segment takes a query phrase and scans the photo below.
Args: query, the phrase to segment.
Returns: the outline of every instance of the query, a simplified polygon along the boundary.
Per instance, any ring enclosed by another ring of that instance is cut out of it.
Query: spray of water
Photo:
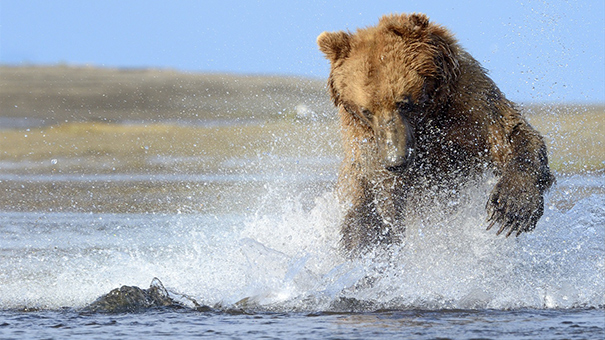
[[[220,302],[228,304],[245,297],[248,304],[253,303],[262,308],[328,310],[426,308],[558,308],[603,306],[605,302],[602,292],[605,287],[604,270],[604,247],[605,197],[596,195],[582,199],[570,209],[563,211],[555,208],[553,201],[536,231],[518,238],[503,238],[485,230],[484,204],[489,185],[469,189],[455,213],[440,214],[436,209],[425,209],[425,217],[411,222],[404,243],[385,249],[380,249],[353,260],[343,259],[338,250],[338,225],[341,214],[334,198],[329,194],[320,198],[314,208],[307,212],[293,204],[274,217],[264,216],[249,221],[241,233],[242,238],[237,246],[244,264],[242,276],[248,280],[234,291],[240,293]]]
[[[381,248],[354,259],[344,258],[339,247],[339,226],[343,213],[337,199],[331,191],[319,195],[309,207],[301,197],[289,193],[287,184],[270,191],[265,205],[258,208],[256,214],[196,215],[24,214],[2,215],[6,238],[15,248],[3,248],[4,257],[14,259],[2,265],[3,284],[0,288],[0,305],[4,308],[36,307],[41,308],[82,307],[119,285],[135,285],[146,288],[153,277],[159,277],[170,291],[188,295],[202,304],[224,308],[240,308],[267,311],[353,311],[387,309],[494,308],[492,309],[603,307],[605,302],[605,195],[595,194],[580,197],[569,191],[569,187],[604,186],[602,177],[584,177],[561,179],[548,198],[546,211],[535,231],[516,238],[505,238],[486,230],[484,203],[491,184],[470,186],[451,213],[444,213],[442,207],[424,208],[422,217],[409,222],[406,236],[401,244]],[[25,241],[18,236],[22,231],[30,235]],[[279,197],[281,204],[273,204]]]

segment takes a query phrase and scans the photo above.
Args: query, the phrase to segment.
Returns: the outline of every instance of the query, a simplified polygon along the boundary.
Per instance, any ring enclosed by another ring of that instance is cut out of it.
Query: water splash
[[[441,216],[432,211],[427,219],[415,221],[402,244],[368,254],[357,260],[348,261],[339,256],[336,243],[338,219],[326,220],[317,219],[316,215],[325,208],[325,200],[308,213],[293,210],[290,215],[277,220],[259,219],[246,229],[245,233],[256,236],[263,248],[257,248],[263,256],[254,255],[255,273],[263,273],[263,268],[282,268],[280,273],[273,273],[272,284],[263,285],[257,292],[248,291],[258,305],[271,308],[332,310],[336,309],[483,308],[505,309],[516,308],[560,308],[605,306],[605,302],[602,292],[605,287],[604,270],[605,210],[605,195],[593,195],[580,200],[570,210],[562,211],[551,205],[536,231],[518,238],[504,238],[485,231],[484,190],[477,189],[468,193],[471,204],[448,216]],[[333,231],[329,236],[317,232],[323,229]],[[272,259],[272,252],[278,250],[280,255]],[[283,243],[281,237],[287,237],[289,242]],[[335,211],[328,216],[339,216]]]
[[[204,305],[266,311],[358,311],[382,309],[429,309],[460,308],[483,309],[604,307],[605,300],[605,195],[570,188],[605,188],[602,177],[580,177],[561,179],[547,199],[547,209],[536,230],[516,238],[504,238],[486,229],[484,204],[489,187],[471,188],[454,214],[442,214],[439,207],[423,211],[424,218],[412,221],[402,244],[380,249],[353,260],[346,259],[339,251],[339,224],[344,212],[331,191],[318,196],[310,206],[305,198],[289,193],[286,184],[270,192],[267,199],[255,203],[256,214],[189,215],[81,214],[4,213],[0,215],[3,242],[0,269],[0,304],[2,308],[41,308],[82,307],[120,285],[147,287],[153,277],[159,277],[169,291],[188,295]]]

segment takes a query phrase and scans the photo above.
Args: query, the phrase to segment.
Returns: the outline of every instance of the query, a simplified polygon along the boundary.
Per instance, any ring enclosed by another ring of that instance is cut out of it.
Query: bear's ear
[[[409,15],[408,19],[409,21],[412,25],[412,29],[414,30],[418,30],[426,28],[429,24],[429,18],[425,14],[419,13],[414,13],[410,15]]]
[[[414,13],[409,15],[404,14],[400,15],[391,15],[385,16],[380,20],[380,24],[384,25],[387,29],[400,36],[410,36],[420,32],[425,29],[429,26],[429,18],[424,14],[418,13]]]
[[[336,32],[323,32],[318,36],[317,41],[320,51],[324,53],[327,59],[328,59],[332,62],[346,57],[350,50],[350,42],[351,38],[350,34],[342,31]]]

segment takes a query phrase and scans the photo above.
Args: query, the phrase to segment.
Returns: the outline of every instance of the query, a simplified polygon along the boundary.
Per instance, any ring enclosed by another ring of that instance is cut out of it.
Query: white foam
[[[328,310],[341,300],[360,301],[373,308],[556,308],[604,306],[605,277],[603,271],[605,260],[605,195],[594,195],[581,200],[569,211],[548,209],[534,232],[508,238],[495,235],[495,231],[486,231],[484,206],[486,190],[477,189],[468,193],[472,199],[454,214],[417,220],[409,229],[403,244],[369,254],[357,260],[345,260],[338,251],[338,225],[342,212],[332,194],[326,194],[318,199],[314,208],[308,211],[291,199],[278,207],[273,214],[262,214],[248,220],[244,227],[230,236],[240,240],[225,248],[216,249],[197,282],[205,285],[205,289],[192,285],[186,288],[205,302],[230,304],[245,298],[263,308]],[[232,260],[227,264],[223,255]]]
[[[332,192],[319,195],[311,208],[300,202],[305,200],[281,186],[267,198],[251,204],[257,212],[248,215],[218,216],[173,215],[4,214],[4,236],[3,257],[9,261],[0,265],[0,304],[1,308],[37,307],[46,308],[81,307],[119,285],[134,285],[147,288],[153,277],[159,277],[169,290],[186,294],[205,304],[231,306],[246,298],[247,305],[266,310],[294,310],[317,311],[349,309],[406,308],[491,308],[495,309],[605,307],[605,195],[593,194],[561,209],[549,197],[546,211],[534,232],[507,238],[485,230],[485,188],[472,189],[456,213],[446,215],[433,211],[424,218],[415,220],[402,244],[368,254],[356,260],[346,260],[338,250],[339,225],[343,212]],[[557,197],[558,186],[550,197]]]

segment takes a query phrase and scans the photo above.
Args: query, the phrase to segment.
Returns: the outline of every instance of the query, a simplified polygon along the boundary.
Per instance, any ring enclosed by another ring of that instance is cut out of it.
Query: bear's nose
[[[398,147],[392,140],[387,140],[385,144],[386,149],[384,153],[383,160],[383,165],[387,170],[396,172],[397,171],[404,170],[407,166],[407,148],[403,145]]]
[[[383,160],[383,165],[385,169],[391,172],[402,172],[407,169],[410,163],[411,159],[408,155],[404,155],[398,154],[392,153],[394,154],[388,154]]]

